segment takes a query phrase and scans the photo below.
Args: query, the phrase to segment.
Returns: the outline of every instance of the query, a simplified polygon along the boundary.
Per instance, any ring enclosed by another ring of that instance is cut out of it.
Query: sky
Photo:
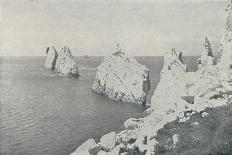
[[[64,46],[69,46],[74,56],[83,55],[104,55],[112,51],[118,42],[121,48],[131,55],[136,55],[155,56],[160,55],[174,47],[182,51],[186,55],[199,55],[203,48],[202,46],[206,35],[210,41],[212,45],[216,47],[216,42],[220,41],[224,32],[225,10],[225,0],[0,0],[0,55],[5,56],[30,56],[45,55],[46,46],[54,46],[58,51]]]

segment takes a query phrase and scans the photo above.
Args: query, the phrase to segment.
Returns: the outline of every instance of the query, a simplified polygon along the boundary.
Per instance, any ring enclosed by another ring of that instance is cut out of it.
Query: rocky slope
[[[62,48],[61,51],[57,51],[54,47],[48,47],[46,53],[47,55],[44,66],[49,69],[56,70],[54,71],[58,72],[59,76],[72,76],[77,77],[79,76],[79,72],[78,67],[75,62],[74,58],[71,53],[70,49],[66,47]]]
[[[227,9],[227,14],[228,14],[223,46],[221,49],[222,55],[217,64],[207,63],[212,60],[207,58],[213,56],[208,54],[210,53],[208,38],[205,42],[205,48],[203,53],[202,60],[207,60],[204,66],[196,72],[186,72],[186,65],[183,64],[182,59],[182,54],[173,49],[164,55],[164,65],[161,74],[160,81],[155,91],[151,101],[151,107],[144,112],[144,118],[135,119],[137,118],[128,119],[124,124],[125,130],[118,133],[112,132],[103,136],[98,144],[92,139],[87,141],[80,146],[72,155],[90,154],[91,155],[115,155],[122,154],[126,155],[133,154],[139,154],[154,155],[156,146],[159,144],[157,137],[158,131],[163,128],[166,124],[175,120],[179,122],[185,122],[189,120],[191,116],[197,113],[202,113],[207,108],[213,108],[230,104],[232,104],[232,85],[231,74],[232,70],[231,65],[232,61],[231,57],[232,53],[231,38],[231,25],[232,23],[231,18],[232,4]],[[178,143],[179,135],[173,135],[173,143]],[[198,126],[195,122],[194,126]]]
[[[92,90],[97,93],[103,94],[113,100],[117,101],[130,102],[138,104],[145,104],[147,94],[150,88],[149,71],[147,67],[137,62],[134,58],[129,56],[121,49],[118,46],[111,54],[105,57],[102,61],[100,65],[97,69],[96,77],[92,86]]]

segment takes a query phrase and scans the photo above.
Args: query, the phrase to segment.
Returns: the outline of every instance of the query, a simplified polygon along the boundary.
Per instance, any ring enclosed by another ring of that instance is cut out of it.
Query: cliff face
[[[159,110],[164,109],[169,110],[170,106],[170,104],[173,104],[173,101],[178,102],[180,95],[182,95],[184,91],[184,87],[183,78],[185,76],[186,72],[186,66],[183,62],[182,57],[182,53],[178,52],[174,49],[170,50],[172,51],[166,53],[164,56],[164,64],[163,68],[161,72],[160,81],[151,100],[151,108]]]
[[[44,65],[44,67],[50,69],[57,71],[59,74],[59,76],[71,76],[78,77],[79,75],[79,71],[74,59],[69,48],[65,47],[60,51],[58,51],[53,47],[48,47],[46,51],[47,56]]]
[[[229,4],[226,10],[227,10],[227,16],[225,26],[225,33],[222,46],[222,54],[221,58],[219,62],[219,69],[222,70],[226,70],[222,72],[221,73],[221,78],[226,80],[228,81],[232,81],[232,6],[231,6],[232,4]]]
[[[150,88],[149,71],[147,67],[138,63],[133,57],[129,57],[123,50],[117,47],[110,55],[105,57],[100,65],[97,69],[96,77],[92,86],[92,89],[94,92],[103,94],[113,100],[117,101],[130,102],[134,103],[141,104],[145,103],[147,94]]]

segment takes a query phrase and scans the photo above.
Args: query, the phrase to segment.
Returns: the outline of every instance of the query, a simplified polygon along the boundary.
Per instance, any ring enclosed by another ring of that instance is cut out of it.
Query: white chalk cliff
[[[204,67],[204,72],[200,70],[196,72],[186,72],[186,65],[183,64],[182,58],[182,54],[173,49],[164,55],[164,65],[161,74],[160,81],[155,91],[151,101],[151,107],[144,112],[145,117],[137,119],[135,118],[131,118],[124,123],[125,129],[118,133],[112,132],[103,137],[98,144],[92,143],[89,146],[88,142],[85,147],[81,146],[81,148],[89,148],[85,151],[90,155],[96,155],[105,154],[109,155],[130,154],[136,153],[139,154],[154,155],[154,146],[158,144],[155,138],[158,130],[162,128],[169,122],[176,120],[180,122],[183,122],[191,118],[189,117],[197,112],[203,111],[208,107],[216,107],[228,104],[232,104],[232,97],[231,62],[232,49],[231,44],[231,27],[232,21],[231,19],[232,3],[227,9],[228,15],[226,25],[226,29],[223,46],[222,55],[217,64],[214,65],[208,64],[208,46],[203,53],[202,59],[207,61],[204,61],[207,65],[212,67]],[[206,55],[204,55],[206,51]],[[73,155],[75,155],[74,151]]]
[[[92,90],[97,93],[103,94],[113,100],[117,101],[130,102],[138,104],[142,104],[145,103],[147,94],[150,88],[149,71],[147,67],[137,62],[134,58],[129,56],[121,49],[118,46],[112,53],[104,58],[101,63],[97,68],[96,77],[92,86]]]
[[[48,47],[46,53],[47,55],[44,66],[49,69],[56,70],[54,71],[58,72],[59,76],[72,76],[77,77],[79,76],[79,72],[78,67],[75,62],[74,58],[71,53],[70,49],[66,47],[62,48],[62,50],[61,51],[57,51],[54,47]]]

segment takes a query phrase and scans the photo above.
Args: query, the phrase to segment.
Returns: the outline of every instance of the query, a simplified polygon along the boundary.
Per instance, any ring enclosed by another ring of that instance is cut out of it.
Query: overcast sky
[[[73,55],[104,55],[112,50],[117,41],[120,43],[121,48],[125,49],[130,55],[161,55],[167,50],[172,47],[182,50],[185,55],[200,55],[204,38],[207,35],[210,41],[220,41],[222,37],[224,28],[225,12],[225,1],[221,0],[153,0],[3,0],[1,2],[0,21],[1,19],[0,28],[1,32],[0,37],[0,55],[19,56],[45,55],[45,50],[46,46],[54,45],[59,50],[62,46],[66,45],[71,48]]]

